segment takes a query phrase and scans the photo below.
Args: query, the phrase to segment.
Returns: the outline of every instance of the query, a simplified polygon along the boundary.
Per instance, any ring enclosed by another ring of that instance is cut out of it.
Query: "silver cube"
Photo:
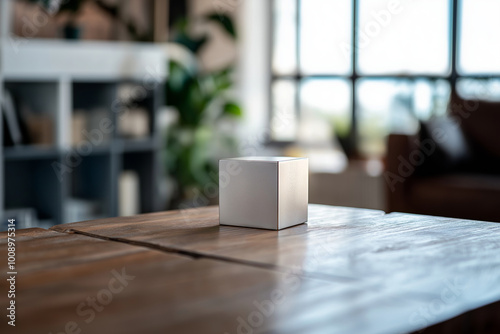
[[[219,161],[219,203],[220,225],[227,225],[278,230],[306,222],[308,218],[308,158],[278,157],[243,157],[239,158],[224,159]]]

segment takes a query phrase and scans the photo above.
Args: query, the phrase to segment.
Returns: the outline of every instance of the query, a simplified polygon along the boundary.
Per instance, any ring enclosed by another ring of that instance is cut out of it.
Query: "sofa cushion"
[[[426,122],[421,122],[419,135],[421,150],[426,159],[419,170],[420,175],[433,175],[453,171],[468,171],[473,164],[474,156],[473,150],[462,130],[459,119],[452,116],[442,116],[433,118]]]
[[[425,177],[419,178],[413,181],[409,193],[409,200],[416,211],[428,214],[453,217],[500,222],[500,176],[495,175],[473,174],[450,174],[445,176]]]
[[[496,102],[476,100],[467,100],[460,97],[454,92],[450,104],[449,113],[460,120],[462,129],[468,138],[488,154],[496,158],[500,158],[500,102]]]

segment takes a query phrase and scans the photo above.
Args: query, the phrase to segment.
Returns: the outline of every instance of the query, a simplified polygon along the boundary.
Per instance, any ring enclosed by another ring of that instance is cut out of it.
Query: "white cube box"
[[[219,220],[221,225],[227,225],[278,230],[306,222],[308,213],[308,158],[278,157],[244,157],[240,158],[223,159],[219,161]]]

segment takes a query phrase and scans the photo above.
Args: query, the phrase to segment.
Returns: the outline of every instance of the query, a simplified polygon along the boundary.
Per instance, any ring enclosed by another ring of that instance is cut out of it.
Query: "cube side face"
[[[278,230],[278,163],[260,162],[256,161],[220,160],[219,165],[219,221],[221,225],[228,225],[260,228]]]
[[[308,159],[304,158],[298,160],[282,162],[279,163],[279,193],[278,197],[279,215],[279,229],[285,228],[306,222],[308,218]]]

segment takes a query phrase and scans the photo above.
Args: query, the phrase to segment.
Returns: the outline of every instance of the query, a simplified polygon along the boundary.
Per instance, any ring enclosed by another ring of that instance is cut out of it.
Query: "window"
[[[349,28],[352,24],[352,6],[350,0],[309,0],[300,2],[299,46],[300,72],[309,75],[319,74],[342,75],[349,75],[352,71],[352,67],[350,58],[339,45],[350,45],[352,38],[352,30]]]
[[[461,18],[459,49],[459,71],[464,74],[500,74],[500,41],[497,37],[500,30],[500,22],[498,15],[500,12],[500,1],[496,0],[463,0],[460,10]]]
[[[357,32],[358,70],[359,74],[400,75],[416,74],[443,75],[448,74],[450,69],[448,40],[450,35],[449,0],[429,0],[407,1],[379,0],[359,0],[359,23]]]
[[[449,83],[445,80],[435,80],[420,78],[399,79],[395,78],[362,78],[357,81],[357,97],[356,102],[358,115],[356,119],[358,132],[358,152],[364,156],[382,156],[385,152],[385,137],[390,133],[415,133],[419,128],[418,120],[426,120],[433,116],[445,114],[450,93]]]
[[[297,136],[300,141],[305,143],[309,142],[313,144],[316,142],[328,141],[332,134],[332,130],[341,135],[348,135],[351,127],[351,94],[352,90],[350,81],[338,78],[307,78],[301,81],[299,94],[300,104],[300,113],[301,119],[299,129]]]
[[[496,99],[500,97],[498,82],[500,77],[500,44],[494,32],[500,31],[500,23],[495,16],[500,10],[500,1],[494,0],[273,0],[272,107],[271,141],[286,143],[298,141],[309,143],[331,140],[333,135],[346,142],[361,155],[367,157],[382,157],[385,153],[385,139],[390,132],[415,133],[418,129],[418,121],[445,113],[452,87],[456,85],[460,95]]]

